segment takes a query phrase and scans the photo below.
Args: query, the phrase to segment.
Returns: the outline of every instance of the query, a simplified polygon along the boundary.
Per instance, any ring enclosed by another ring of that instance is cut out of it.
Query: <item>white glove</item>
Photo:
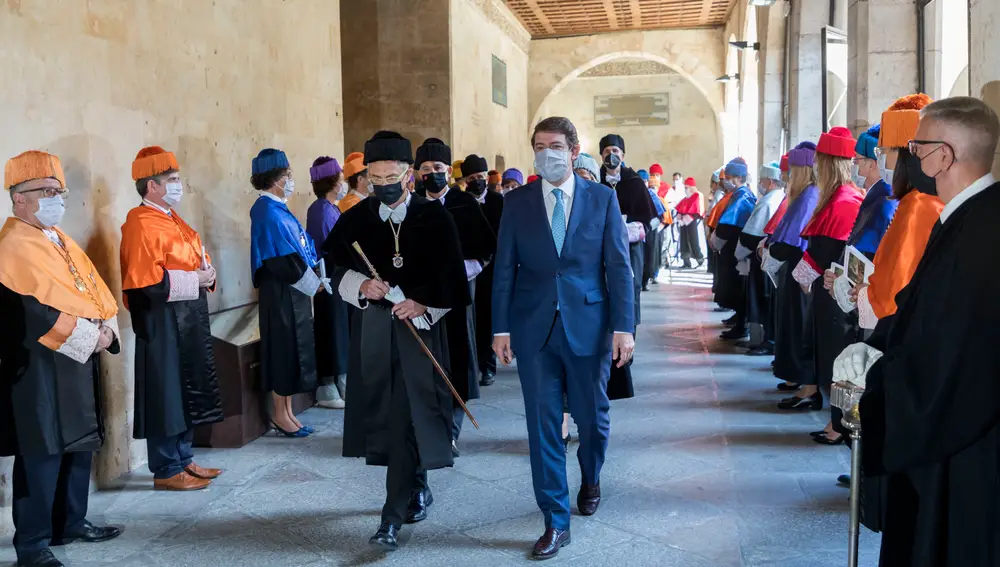
[[[322,286],[327,293],[331,295],[333,294],[331,283],[331,279],[329,278],[323,277],[319,279]]]
[[[396,305],[406,300],[406,297],[398,286],[393,286],[386,295],[385,299]],[[422,330],[429,331],[431,327],[426,317],[422,316],[410,320],[417,329]]]
[[[862,342],[851,345],[844,349],[840,355],[835,359],[833,367],[833,382],[847,381],[859,387],[865,388],[867,373],[876,362],[883,356],[882,352]]]
[[[745,258],[737,263],[737,270],[740,276],[748,276],[750,269],[750,263],[749,258]]]
[[[834,296],[839,306],[845,313],[849,313],[857,307],[855,302],[850,299],[850,294],[852,287],[845,273],[834,280],[833,288]]]

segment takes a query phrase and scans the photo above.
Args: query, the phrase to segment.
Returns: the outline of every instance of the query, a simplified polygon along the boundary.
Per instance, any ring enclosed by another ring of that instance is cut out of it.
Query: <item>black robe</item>
[[[765,280],[769,277],[762,271],[761,260],[757,253],[757,247],[764,237],[760,236],[754,236],[741,232],[739,239],[740,244],[751,251],[749,258],[749,275],[745,277],[746,287],[747,322],[764,325],[770,313],[769,300],[769,293],[764,286],[769,285]]]
[[[350,328],[350,307],[339,295],[335,288],[332,295],[321,289],[313,298],[314,314],[313,328],[316,351],[316,361],[317,375],[320,385],[331,385],[333,379],[348,372]],[[325,264],[326,274],[332,274],[335,267],[325,258],[320,258]]]
[[[454,385],[465,401],[480,398],[477,330],[480,324],[474,304],[465,309],[450,311],[445,317],[451,373],[455,379]],[[476,198],[470,193],[450,189],[444,198],[444,207],[451,215],[457,228],[464,260],[476,261],[485,266],[491,263],[497,247],[496,235]],[[470,288],[475,290],[475,296],[481,296],[490,290],[481,272]]]
[[[823,387],[828,387],[832,384],[833,364],[837,356],[850,344],[857,341],[857,332],[847,315],[839,306],[834,298],[823,286],[822,276],[812,283],[812,312],[814,382],[798,380],[799,384],[817,384]],[[810,236],[807,250],[820,269],[821,274],[830,268],[831,263],[842,261],[847,242],[824,236]]]
[[[497,368],[496,357],[492,349],[493,340],[492,325],[492,289],[494,273],[494,265],[491,261],[476,279],[474,295],[477,351],[480,369],[483,374],[494,374]],[[499,234],[499,230],[504,204],[503,196],[495,191],[487,191],[485,201],[482,207],[484,213],[495,235]]]
[[[388,436],[390,419],[398,413],[391,408],[390,397],[392,348],[396,351],[403,364],[407,393],[422,470],[452,466],[451,439],[453,399],[445,384],[403,323],[390,316],[390,302],[368,302],[366,309],[356,311],[352,319],[352,352],[347,391],[352,402],[346,406],[343,455],[347,457],[365,457],[368,464],[383,466],[388,465],[388,450],[394,443]],[[356,241],[382,278],[391,286],[399,286],[406,297],[428,307],[445,308],[461,312],[471,303],[456,223],[440,203],[412,195],[405,219],[399,227],[400,251],[403,267],[393,267],[394,239],[391,228],[378,216],[379,200],[370,196],[342,215],[324,245],[324,251],[335,266],[334,287],[350,269],[370,277],[370,271],[351,246]],[[447,339],[444,323],[439,322],[419,334],[440,363],[448,370]]]
[[[774,375],[780,379],[794,383],[816,384],[812,340],[813,336],[811,310],[812,294],[805,294],[791,273],[803,256],[802,250],[795,246],[784,243],[775,243],[769,246],[769,252],[773,258],[784,263],[778,274],[779,285],[775,295],[776,309],[775,353]]]
[[[717,276],[715,301],[724,308],[735,310],[739,313],[745,313],[746,305],[746,287],[745,278],[738,273],[736,256],[734,254],[743,228],[735,225],[719,224],[715,232],[716,236],[726,242],[716,259],[716,270]]]
[[[136,335],[134,408],[135,412],[133,435],[136,439],[159,438],[177,435],[197,426],[219,422],[224,419],[213,352],[206,291],[202,289],[197,300],[167,302],[170,289],[169,272],[163,278],[158,284],[124,291]]]
[[[653,238],[650,227],[651,221],[658,216],[646,184],[635,172],[623,165],[620,172],[621,178],[614,187],[621,211],[627,223],[638,222],[642,224],[648,238]],[[635,297],[635,322],[636,328],[641,322],[641,308],[640,299],[644,273],[645,247],[643,241],[629,244],[630,262],[633,274],[633,285]],[[611,367],[607,391],[610,399],[621,399],[634,397],[634,389],[631,368],[634,358],[623,367],[619,369],[614,362]],[[606,168],[601,168],[601,182],[607,186],[612,187],[606,176]],[[637,329],[632,329],[633,335]]]
[[[996,300],[996,284],[1000,279],[1000,266],[983,252],[1000,248],[1000,237],[995,224],[1000,212],[1000,184],[996,184],[957,207],[944,225],[936,224],[922,258],[909,284],[896,295],[897,314],[880,320],[868,343],[885,354],[867,373],[867,385],[861,404],[863,465],[867,475],[884,475],[887,486],[880,566],[886,567],[982,567],[1000,564],[1000,394],[998,346],[1000,342],[1000,304]]]
[[[104,436],[102,413],[99,356],[93,355],[83,364],[41,345],[37,340],[51,331],[61,312],[42,304],[33,297],[19,294],[0,284],[0,310],[4,315],[0,331],[0,456],[29,455],[55,455],[65,452],[86,452],[100,449]],[[108,350],[114,355],[121,351],[117,338]]]
[[[253,283],[259,290],[259,302],[261,345],[261,363],[260,367],[261,385],[263,391],[285,396],[314,391],[317,385],[317,373],[312,311],[312,298],[291,287],[298,282],[309,268],[299,254],[295,253],[264,260],[261,267],[253,274]]]
[[[697,218],[687,225],[679,227],[679,249],[681,257],[687,262],[694,259],[700,262],[704,261],[704,255],[701,248],[699,231],[700,232],[702,225],[702,218]],[[714,265],[714,260],[710,255],[709,259],[712,264],[709,268],[710,273]]]

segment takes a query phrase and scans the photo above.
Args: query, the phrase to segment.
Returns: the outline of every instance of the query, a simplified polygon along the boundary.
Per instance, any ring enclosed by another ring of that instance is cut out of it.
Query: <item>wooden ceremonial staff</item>
[[[434,355],[420,336],[412,322],[407,319],[402,319],[425,354],[430,360],[440,376],[441,376],[451,392],[453,396],[472,423],[477,430],[480,428],[477,421],[470,411],[453,385],[446,372],[436,359]],[[373,278],[380,283],[385,283],[381,278],[373,265],[362,250],[358,242],[354,242],[352,246],[369,269]]]

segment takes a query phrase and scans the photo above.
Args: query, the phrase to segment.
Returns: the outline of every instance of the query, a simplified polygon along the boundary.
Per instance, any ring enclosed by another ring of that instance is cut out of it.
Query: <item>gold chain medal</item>
[[[404,264],[403,258],[400,253],[399,233],[401,229],[401,224],[398,228],[394,228],[394,223],[390,220],[389,224],[390,228],[393,232],[394,238],[394,245],[395,251],[392,261],[393,268],[401,269]]]

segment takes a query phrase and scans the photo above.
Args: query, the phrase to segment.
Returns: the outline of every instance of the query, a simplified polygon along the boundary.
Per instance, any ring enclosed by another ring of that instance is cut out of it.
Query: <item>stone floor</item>
[[[721,316],[712,312],[704,274],[675,273],[642,297],[644,322],[639,331],[635,370],[637,398],[612,404],[612,439],[602,480],[604,500],[596,517],[573,519],[573,541],[551,564],[718,567],[756,566],[805,567],[839,566],[847,563],[847,491],[834,483],[837,475],[848,470],[849,452],[843,447],[822,447],[811,442],[805,433],[823,426],[826,412],[789,415],[774,409],[778,398],[766,359],[744,357],[717,343]],[[187,566],[409,565],[463,567],[486,567],[525,564],[526,551],[541,531],[542,521],[532,496],[522,399],[515,371],[505,370],[472,408],[483,430],[467,429],[460,444],[463,454],[453,469],[430,473],[436,499],[429,520],[403,530],[401,551],[386,556],[370,553],[365,542],[377,526],[385,471],[341,456],[342,412],[312,409],[301,418],[318,432],[306,440],[265,437],[243,449],[198,451],[200,464],[226,468],[226,474],[205,491],[182,494],[153,493],[149,475],[138,471],[119,490],[96,493],[91,500],[91,519],[125,525],[124,536],[103,545],[74,545],[56,552],[71,565],[182,567]],[[878,535],[862,533],[862,565],[877,565]],[[9,540],[0,545],[0,564],[14,560]],[[574,495],[580,478],[574,459],[569,472]]]

